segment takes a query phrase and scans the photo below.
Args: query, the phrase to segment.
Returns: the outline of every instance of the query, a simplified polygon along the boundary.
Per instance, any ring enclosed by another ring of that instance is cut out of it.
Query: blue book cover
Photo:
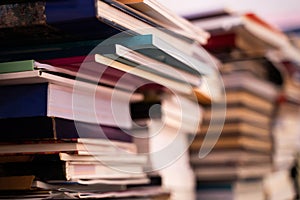
[[[47,116],[47,109],[48,87],[48,83],[41,84],[34,84],[22,85],[0,86],[0,118],[9,118],[22,117],[43,116]]]

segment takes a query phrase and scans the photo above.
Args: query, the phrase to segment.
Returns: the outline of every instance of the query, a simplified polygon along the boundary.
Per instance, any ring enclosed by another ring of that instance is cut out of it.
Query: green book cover
[[[6,62],[0,63],[0,74],[5,73],[19,72],[24,71],[30,71],[34,70],[34,60],[24,60],[22,61],[18,61]]]

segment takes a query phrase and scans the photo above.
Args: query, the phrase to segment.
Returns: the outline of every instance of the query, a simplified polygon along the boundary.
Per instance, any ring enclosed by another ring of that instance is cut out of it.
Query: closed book
[[[69,86],[50,83],[40,83],[38,84],[31,84],[15,85],[1,86],[0,91],[1,95],[7,98],[0,98],[0,118],[18,118],[23,117],[52,116],[72,120],[76,120],[91,123],[99,123],[103,125],[114,126],[126,128],[131,128],[131,121],[129,109],[129,103],[125,100],[131,94],[106,87],[99,86],[92,86],[88,84],[90,88],[84,87],[85,83],[82,83],[82,88],[78,89]],[[116,108],[122,108],[122,113],[117,112]],[[80,86],[76,87],[81,87],[81,83],[78,82]],[[113,107],[111,104],[113,98]]]
[[[143,172],[142,165],[138,164],[124,164],[126,163],[118,164],[112,164],[102,163],[99,161],[64,161],[60,160],[58,156],[52,155],[36,155],[32,161],[28,162],[24,162],[18,163],[19,162],[3,163],[0,165],[1,171],[1,175],[8,176],[15,176],[32,175],[36,176],[39,180],[67,180],[90,179],[115,179],[138,178],[145,178],[146,176]],[[23,168],[25,170],[20,170]]]
[[[113,140],[117,140],[127,142],[132,142],[132,137],[130,134],[130,130],[123,130],[119,128],[115,127],[108,126],[104,126],[97,124],[71,120],[61,118],[42,116],[38,116],[36,117],[8,118],[0,119],[0,125],[4,133],[0,137],[0,141],[8,141],[31,140],[36,140],[40,139],[44,140],[49,139],[65,139],[88,138],[99,138]]]
[[[81,155],[107,155],[120,153],[136,153],[137,151],[136,145],[132,143],[116,141],[104,139],[92,138],[76,138],[78,139],[64,140],[31,140],[11,142],[2,142],[0,146],[0,155],[7,156],[25,155],[44,154],[56,154],[62,152],[70,152],[75,153]]]

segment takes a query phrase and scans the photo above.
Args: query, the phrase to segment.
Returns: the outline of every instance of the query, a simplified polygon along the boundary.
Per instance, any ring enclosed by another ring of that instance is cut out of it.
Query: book
[[[193,55],[194,51],[198,49],[200,50],[200,46],[194,45],[193,44],[193,48],[189,48],[195,41],[185,37],[183,35],[172,33],[170,31],[159,29],[150,25],[131,16],[112,6],[108,3],[98,0],[97,3],[97,18],[102,21],[109,24],[118,29],[127,31],[125,35],[129,33],[135,35],[143,35],[152,34],[157,36],[169,42],[174,46],[180,49],[186,49],[185,53],[188,55]]]
[[[119,87],[124,90],[133,90],[139,85],[145,82],[145,81],[135,76],[129,75],[125,76],[124,72],[111,68],[102,65],[98,63],[94,62],[93,56],[76,56],[72,57],[68,57],[52,59],[44,60],[40,62],[33,60],[29,60],[15,61],[0,63],[0,67],[1,73],[8,73],[37,70],[69,78],[80,80],[97,84],[98,83],[103,84],[114,87]],[[123,84],[116,84],[119,80]]]
[[[118,199],[129,200],[133,199],[150,200],[158,200],[156,199],[166,200],[170,199],[171,195],[169,191],[161,187],[157,187],[153,186],[155,187],[142,187],[132,188],[128,190],[122,191],[111,192],[97,193],[83,193],[79,194],[80,199],[81,198],[85,198],[104,199]]]
[[[98,47],[101,53],[101,48],[108,48],[104,46],[119,44],[126,47],[146,56],[159,61],[188,72],[194,74],[201,74],[208,75],[213,73],[214,69],[208,64],[204,61],[196,57],[193,52],[182,51],[184,48],[179,45],[158,35],[151,33],[146,34],[131,36],[121,35],[118,37],[114,37],[104,41]],[[95,51],[97,54],[97,49]]]
[[[93,39],[106,38],[118,33],[120,31],[100,21],[96,18],[96,14],[95,3],[93,0],[81,0],[71,1],[65,0],[62,2],[50,2],[45,5],[45,10],[46,22],[51,26],[69,35],[73,41],[77,38],[82,39],[80,40]],[[78,30],[78,25],[80,27]]]
[[[25,61],[9,62],[0,63],[0,73],[15,72],[25,71],[29,71],[34,70],[34,61],[32,60],[23,60]]]
[[[1,155],[34,154],[41,154],[46,153],[53,154],[61,152],[74,152],[80,155],[95,155],[106,154],[113,153],[111,154],[131,152],[132,153],[136,153],[136,147],[133,143],[129,143],[104,139],[86,138],[78,138],[71,140],[42,140],[38,141],[30,140],[32,141],[11,142],[7,142],[1,143],[0,152]]]
[[[228,181],[220,181],[216,182],[208,181],[201,182],[197,183],[197,198],[201,199],[212,200],[219,200],[223,199],[230,200],[228,199],[245,200],[249,200],[254,199],[261,200],[265,199],[264,189],[263,185],[263,181],[260,179],[254,179],[250,180],[246,180]]]
[[[5,2],[2,6],[3,11],[1,16],[3,22],[1,40],[1,50],[5,52],[5,47],[12,47],[14,48],[24,46],[29,49],[33,46],[43,44],[47,44],[55,42],[76,41],[92,39],[106,38],[118,33],[120,31],[100,21],[96,18],[95,7],[95,2],[91,0],[85,1],[78,0],[73,2],[66,0],[62,2],[50,2],[46,4],[45,2],[19,2]],[[81,28],[77,29],[80,24]]]
[[[190,162],[192,166],[219,165],[233,165],[238,164],[245,165],[257,163],[257,164],[262,163],[271,163],[271,159],[272,159],[270,155],[264,154],[257,152],[253,152],[246,150],[219,150],[215,149],[217,150],[213,150],[204,158],[199,158],[198,152],[192,153],[190,158]]]
[[[33,176],[27,175],[29,176],[12,176],[0,177],[0,191],[8,191],[13,190],[11,191],[24,190],[28,190],[32,189],[32,183],[34,179],[34,176]]]
[[[258,152],[270,153],[272,150],[272,144],[270,141],[258,140],[257,138],[253,138],[245,136],[240,136],[238,137],[228,137],[220,139],[215,143],[214,148],[215,149],[229,149],[245,149]],[[211,143],[215,141],[213,139],[211,142],[209,138],[205,138],[205,142],[204,143],[204,139],[200,139],[194,140],[190,147],[191,152],[199,152],[200,148],[206,148],[207,145],[208,147],[212,145]]]
[[[249,72],[237,72],[230,74],[224,75],[223,74],[222,79],[226,88],[229,89],[235,89],[240,88],[244,89],[265,99],[269,99],[271,101],[275,101],[277,97],[278,93],[278,87],[271,82],[259,79]]]
[[[270,164],[261,164],[260,165],[256,165],[234,166],[220,166],[200,167],[195,170],[195,174],[196,174],[198,180],[203,180],[201,181],[208,180],[234,180],[259,178],[270,173],[272,168]]]
[[[89,192],[105,192],[114,191],[125,190],[127,189],[127,185],[119,184],[107,184],[103,183],[89,184],[81,184],[77,182],[79,181],[53,181],[49,180],[49,181],[34,180],[31,185],[32,190],[33,189],[46,190],[54,191],[75,192],[84,192],[82,193]]]
[[[265,57],[252,57],[248,56],[250,57],[239,59],[235,59],[224,61],[224,63],[220,70],[222,74],[227,74],[237,72],[242,72],[246,71],[251,73],[256,77],[259,79],[265,80],[274,83],[275,85],[279,85],[279,86],[283,84],[283,73],[281,68],[274,62],[269,58]]]
[[[267,127],[271,125],[272,120],[269,116],[265,114],[247,107],[233,106],[229,106],[231,107],[227,107],[226,112],[225,114],[223,109],[212,110],[210,109],[206,109],[203,116],[203,123],[206,123],[211,121],[212,120],[215,122],[223,122],[220,120],[225,120],[225,122],[230,122],[243,121],[251,123],[261,127]]]
[[[186,95],[192,96],[199,100],[201,102],[211,102],[210,97],[199,88],[194,88],[189,85],[180,82],[165,78],[155,74],[141,70],[117,61],[111,59],[103,56],[99,54],[95,54],[95,61],[103,64],[108,65],[122,71],[132,74],[159,84],[165,87],[166,88],[179,92]]]
[[[259,96],[241,88],[242,89],[227,89],[226,92],[226,102],[229,107],[237,105],[242,106],[248,107],[271,116],[274,112],[275,111],[275,107],[274,102],[269,100],[270,99],[265,99]]]
[[[60,153],[59,156],[60,156],[60,160],[64,161],[77,162],[95,162],[99,161],[108,164],[108,163],[117,164],[136,164],[145,165],[147,161],[147,157],[146,155],[142,155],[136,154],[138,155],[132,154],[134,155],[122,154],[117,154],[99,155],[82,155],[67,153]]]
[[[85,138],[99,138],[111,140],[117,140],[127,142],[131,142],[132,138],[130,134],[132,132],[129,130],[123,130],[119,128],[110,126],[105,126],[97,124],[71,120],[61,118],[41,116],[35,117],[8,118],[0,119],[0,125],[5,133],[0,136],[0,142],[9,141],[32,140],[45,140],[49,139],[58,140],[68,139]]]
[[[121,162],[117,163],[103,163],[99,161],[62,161],[56,158],[45,155],[42,155],[42,157],[35,157],[32,161],[28,162],[24,162],[18,163],[19,162],[3,163],[0,165],[1,171],[2,169],[1,175],[8,176],[23,176],[34,175],[37,179],[50,181],[52,182],[57,181],[76,181],[80,179],[105,179],[109,180],[118,179],[137,179],[141,178],[145,181],[146,176],[143,172],[142,165],[140,164],[126,163]],[[20,169],[24,168],[24,170]]]
[[[192,25],[189,21],[179,16],[163,5],[157,1],[149,0],[137,0],[139,1],[133,0],[118,0],[118,1],[127,5],[131,7],[136,10],[137,10],[154,19],[162,23],[167,25],[166,28],[172,27],[171,30],[174,29],[178,29],[188,33],[191,35],[194,35],[193,39],[197,40],[199,43],[203,44],[209,36],[209,34],[201,29]]]
[[[240,135],[246,135],[261,138],[270,138],[271,134],[271,131],[269,127],[263,126],[257,126],[254,124],[249,123],[239,120],[241,121],[230,122],[226,122],[222,127],[222,136],[227,137],[225,136]],[[197,134],[201,137],[205,136],[207,134],[213,134],[220,130],[220,124],[210,124],[212,125],[206,124],[201,124],[200,129]],[[208,129],[211,132],[207,133]]]
[[[73,80],[67,80],[64,78],[58,77],[58,82],[64,84],[44,83],[17,85],[11,85],[1,86],[1,94],[7,97],[1,99],[0,118],[34,117],[35,116],[53,116],[72,120],[76,120],[91,123],[101,124],[111,126],[119,126],[125,128],[131,128],[131,121],[129,107],[129,103],[126,102],[126,96],[130,98],[130,94],[122,91],[113,90],[113,89],[105,87],[82,82],[76,82],[80,85],[73,88],[75,81]],[[123,110],[122,115],[117,114],[122,118],[119,125],[117,121],[113,109],[118,108],[116,107],[121,106]],[[118,97],[113,108],[107,105],[112,99],[112,95],[114,92]],[[88,109],[88,104],[86,104],[89,98],[92,100],[95,107],[95,109]],[[12,75],[12,80],[20,80]],[[80,102],[84,99],[85,103],[79,106]],[[90,98],[91,92],[96,95],[92,98]],[[83,87],[76,92],[76,87]],[[68,82],[59,82],[62,80],[66,80]],[[32,79],[27,79],[30,81],[34,83]],[[21,79],[26,78],[21,75]],[[96,91],[92,91],[94,87]],[[14,102],[10,100],[14,98]],[[69,103],[73,101],[73,105]],[[38,79],[42,74],[37,77]],[[55,76],[49,76],[55,78]]]
[[[97,47],[97,52],[112,59],[117,60],[126,64],[134,66],[137,68],[157,74],[158,74],[167,78],[174,79],[182,82],[186,82],[195,86],[200,85],[201,83],[201,77],[194,74],[188,73],[184,70],[178,69],[172,66],[168,65],[164,63],[151,58],[126,47],[118,44],[110,46],[102,46],[101,49]]]
[[[118,165],[119,164],[104,164],[97,162],[70,162],[66,161],[65,163],[66,175],[66,179],[68,180],[87,179],[120,179],[141,178],[145,178],[146,176],[141,165],[131,164],[133,163],[127,164],[123,163]]]

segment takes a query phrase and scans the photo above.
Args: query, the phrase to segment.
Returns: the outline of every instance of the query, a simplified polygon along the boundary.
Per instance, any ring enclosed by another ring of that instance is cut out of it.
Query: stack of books
[[[221,111],[218,107],[208,108],[204,111],[203,124],[200,128],[199,133],[191,146],[192,156],[192,163],[197,168],[196,173],[200,179],[214,179],[218,180],[222,179],[249,178],[261,177],[266,173],[271,171],[272,140],[271,135],[271,129],[273,114],[275,110],[274,104],[277,98],[278,90],[274,84],[266,79],[262,79],[257,75],[247,69],[242,69],[238,66],[245,66],[249,65],[249,60],[244,61],[234,61],[224,64],[222,75],[226,92],[226,114]],[[218,126],[223,126],[222,132],[215,145],[211,153],[205,158],[199,159],[197,154],[200,148],[204,148],[214,137],[218,137]],[[257,59],[250,62],[259,64],[259,62],[266,64],[266,60]],[[208,132],[209,137],[202,140]],[[214,120],[214,124],[210,125],[210,120]],[[225,121],[221,121],[224,114],[225,116]],[[231,70],[227,71],[230,66]]]
[[[289,181],[288,177],[274,174],[273,151],[276,146],[273,139],[273,127],[277,112],[277,101],[281,87],[284,81],[281,68],[269,57],[270,52],[282,52],[283,57],[287,58],[296,52],[289,42],[288,38],[284,34],[261,19],[253,13],[239,14],[220,9],[218,12],[208,13],[204,15],[191,16],[190,20],[196,25],[210,32],[211,37],[204,47],[222,61],[223,65],[220,69],[224,84],[226,95],[226,110],[220,106],[209,107],[204,113],[204,121],[194,142],[191,146],[191,161],[198,179],[198,195],[205,199],[221,199],[225,194],[227,199],[263,199],[274,196],[271,192],[271,182],[282,180]],[[214,146],[211,152],[205,157],[198,157],[199,150]],[[291,181],[288,187],[290,192]]]
[[[156,133],[165,136],[176,130],[178,137],[177,144],[181,144],[180,153],[186,146],[186,132],[196,132],[190,125],[195,125],[197,130],[202,117],[200,103],[207,104],[211,102],[210,94],[202,87],[202,76],[208,78],[216,74],[216,69],[196,52],[201,49],[199,44],[205,44],[209,34],[168,10],[157,2],[152,0],[131,1],[115,0],[80,0],[76,1],[23,2],[0,6],[5,12],[1,13],[1,20],[13,15],[12,22],[4,20],[0,52],[0,91],[1,95],[0,118],[2,131],[0,151],[1,157],[1,174],[0,189],[5,192],[1,198],[47,198],[148,199],[170,199],[170,192],[160,185],[167,181],[148,172],[159,170],[152,161],[149,141],[132,138],[137,135],[151,133],[151,127],[147,121],[146,127],[132,126],[132,115],[140,119],[151,111],[151,107],[147,110],[134,110],[131,106],[146,103],[153,92],[160,99],[163,115],[156,120],[164,119],[164,128]],[[171,165],[180,155],[166,159],[170,156],[160,152],[157,156],[168,161],[165,165]],[[191,177],[193,173],[189,167],[188,159],[184,156],[185,165],[184,170],[188,169]],[[190,120],[197,114],[196,123]]]
[[[1,190],[23,190],[22,195],[40,195],[41,191],[45,195],[51,196],[50,192],[63,191],[76,198],[87,195],[91,197],[97,196],[97,198],[124,195],[137,192],[134,188],[151,184],[151,180],[144,171],[147,160],[146,156],[137,154],[137,148],[130,135],[131,125],[130,108],[126,98],[139,100],[143,97],[138,94],[131,94],[123,90],[98,85],[65,77],[69,74],[54,75],[49,70],[44,71],[39,69],[25,70],[29,67],[34,68],[36,62],[29,60],[4,63],[0,63],[2,68],[11,69],[16,72],[3,72],[0,79],[1,84],[0,91],[5,98],[1,98],[1,126],[4,133],[1,138]],[[113,100],[114,106],[123,108],[122,121],[118,122],[112,107],[107,105],[112,103],[112,93],[119,97]],[[158,195],[169,196],[159,188],[138,188],[149,192],[149,196]],[[92,102],[88,99],[92,99],[93,110],[84,104]],[[75,103],[75,98],[80,101],[81,105]],[[19,72],[13,70],[19,67]],[[77,89],[75,83],[79,85]]]

